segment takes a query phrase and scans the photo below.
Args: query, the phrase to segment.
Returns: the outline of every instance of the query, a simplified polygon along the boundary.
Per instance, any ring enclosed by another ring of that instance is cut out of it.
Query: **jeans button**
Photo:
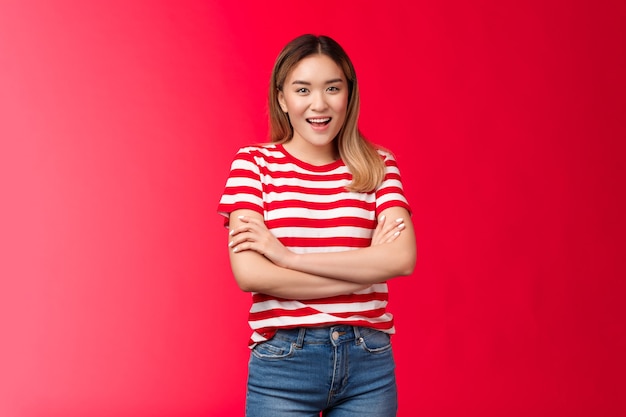
[[[333,340],[337,340],[339,337],[339,332],[335,331],[333,331],[331,336]]]

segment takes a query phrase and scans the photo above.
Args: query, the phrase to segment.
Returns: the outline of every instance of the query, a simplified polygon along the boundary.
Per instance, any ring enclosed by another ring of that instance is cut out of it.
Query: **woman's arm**
[[[239,251],[230,250],[230,261],[232,270],[239,287],[245,292],[257,292],[288,299],[296,299],[301,300],[322,298],[351,293],[366,288],[368,285],[334,279],[285,268],[277,265],[261,254],[253,250]],[[263,222],[262,215],[250,210],[237,210],[230,214],[229,227],[231,231],[246,228],[246,223],[240,218],[253,219]]]
[[[364,285],[369,285],[380,282],[399,276],[409,275],[413,272],[416,261],[416,248],[414,230],[407,210],[400,207],[391,207],[381,213],[392,226],[398,225],[389,240],[369,247],[339,252],[297,254],[287,249],[268,231],[259,215],[238,217],[239,224],[231,230],[231,260],[240,255],[252,253],[262,254],[274,264],[292,271]],[[403,219],[397,223],[392,223],[397,219]],[[387,231],[385,236],[390,236]]]

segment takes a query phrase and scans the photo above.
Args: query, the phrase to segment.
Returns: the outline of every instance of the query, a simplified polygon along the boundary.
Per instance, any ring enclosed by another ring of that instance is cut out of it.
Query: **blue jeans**
[[[397,405],[397,394],[394,363],[389,334],[369,328],[338,325],[340,326],[279,330],[271,340],[258,344],[251,352],[249,368],[246,404],[246,417],[312,417],[322,415],[328,417],[396,417]]]

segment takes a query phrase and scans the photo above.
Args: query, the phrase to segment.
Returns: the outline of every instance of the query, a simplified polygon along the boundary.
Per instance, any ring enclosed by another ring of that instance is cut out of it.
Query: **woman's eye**
[[[308,89],[304,88],[299,88],[301,89],[297,89],[296,92],[300,94],[304,94],[308,92]]]
[[[331,92],[336,92],[340,91],[338,87],[334,86],[332,86],[328,88],[328,91]]]

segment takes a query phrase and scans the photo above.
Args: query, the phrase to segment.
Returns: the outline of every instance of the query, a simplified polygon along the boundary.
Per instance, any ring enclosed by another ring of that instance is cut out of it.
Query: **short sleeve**
[[[410,207],[404,193],[400,170],[396,161],[392,154],[386,151],[380,151],[384,157],[385,169],[385,176],[383,181],[376,191],[376,211],[377,215],[384,210],[390,207],[402,207],[406,209],[411,213]]]
[[[229,215],[234,211],[240,209],[249,209],[263,214],[263,209],[262,186],[259,166],[253,153],[250,148],[242,148],[236,154],[232,162],[228,178],[226,182],[225,188],[218,205],[218,214],[224,216],[224,225],[228,226]]]

